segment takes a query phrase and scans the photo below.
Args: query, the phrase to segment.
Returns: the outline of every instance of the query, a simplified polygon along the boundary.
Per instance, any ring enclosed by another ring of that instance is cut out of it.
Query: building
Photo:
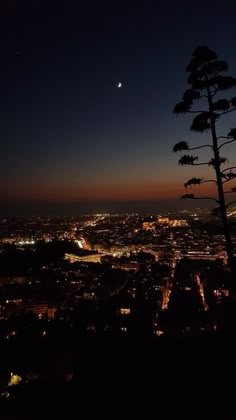
[[[81,256],[71,253],[66,253],[65,256],[65,260],[69,260],[70,263],[79,262],[88,262],[97,263],[101,263],[101,258],[107,254],[103,253],[97,253],[85,255]]]
[[[188,227],[188,224],[186,220],[180,219],[174,219],[169,221],[169,226],[172,227]]]
[[[177,259],[186,258],[194,260],[203,260],[214,261],[218,259],[223,259],[223,261],[226,265],[227,261],[227,253],[224,251],[218,252],[220,253],[213,254],[208,251],[190,250],[186,251],[175,251],[175,258]]]
[[[156,221],[145,221],[145,223],[144,221],[142,225],[143,229],[144,230],[155,230],[156,226]]]
[[[160,224],[164,225],[165,224],[169,224],[169,218],[168,217],[164,217],[160,216],[159,218],[158,216],[158,224]]]

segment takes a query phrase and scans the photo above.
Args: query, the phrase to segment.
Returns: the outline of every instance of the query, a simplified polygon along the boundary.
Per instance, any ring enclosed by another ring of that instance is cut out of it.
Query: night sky
[[[111,1],[57,2],[2,0],[0,8],[1,41],[1,150],[0,161],[1,204],[9,209],[17,205],[28,206],[29,202],[62,203],[113,200],[154,200],[173,199],[185,192],[183,184],[189,177],[206,175],[205,169],[178,167],[178,156],[172,153],[173,144],[184,139],[194,145],[204,142],[204,136],[191,134],[189,128],[191,119],[185,116],[176,117],[172,112],[174,105],[181,100],[183,92],[187,86],[185,68],[190,60],[193,49],[199,45],[207,45],[218,53],[219,58],[227,60],[230,66],[229,74],[236,76],[236,4],[235,0],[165,1]],[[221,126],[221,133],[225,134],[235,125],[236,115],[229,114]],[[236,149],[230,145],[225,153],[230,159],[230,163],[236,165]],[[117,82],[122,82],[122,88],[117,88]],[[206,188],[201,188],[201,193],[208,192]]]

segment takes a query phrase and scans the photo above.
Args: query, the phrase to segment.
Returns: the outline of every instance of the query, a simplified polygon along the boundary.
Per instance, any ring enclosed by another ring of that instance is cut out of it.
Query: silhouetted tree
[[[185,91],[182,101],[176,105],[173,111],[175,114],[188,113],[197,114],[193,119],[190,130],[195,132],[202,133],[210,132],[210,143],[191,148],[186,141],[179,141],[173,148],[173,152],[187,152],[198,149],[207,148],[212,151],[212,158],[206,162],[198,162],[198,156],[194,156],[190,154],[184,154],[179,160],[179,165],[189,165],[193,166],[208,165],[215,171],[215,179],[193,178],[189,179],[184,185],[186,187],[200,185],[204,183],[211,182],[216,184],[218,192],[218,198],[210,197],[197,197],[193,194],[186,194],[181,197],[183,199],[210,199],[214,201],[218,204],[217,208],[214,210],[214,214],[220,217],[223,225],[229,266],[232,274],[235,274],[235,270],[233,254],[233,247],[227,217],[227,208],[236,201],[226,202],[225,197],[225,193],[236,192],[235,186],[228,191],[224,191],[224,184],[236,178],[235,166],[230,166],[222,169],[222,166],[227,162],[226,158],[220,155],[221,149],[228,144],[236,141],[236,128],[231,128],[227,135],[222,136],[217,134],[217,122],[226,114],[236,110],[236,96],[229,99],[218,98],[218,94],[225,90],[230,89],[236,86],[236,78],[226,76],[221,74],[229,69],[227,62],[218,59],[216,53],[205,46],[200,46],[194,50],[191,61],[185,70],[189,73],[188,82],[190,88]],[[198,109],[194,107],[196,101],[202,104]],[[236,284],[234,287],[236,291]]]

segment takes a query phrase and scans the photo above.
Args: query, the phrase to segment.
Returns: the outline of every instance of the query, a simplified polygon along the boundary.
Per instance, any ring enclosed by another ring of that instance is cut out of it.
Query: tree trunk
[[[220,162],[220,158],[218,146],[218,141],[216,133],[215,119],[213,115],[212,102],[212,98],[209,86],[207,88],[209,110],[211,114],[211,129],[213,145],[213,148],[215,163],[214,167],[216,175],[217,184],[219,201],[221,218],[223,226],[224,233],[226,245],[226,250],[228,258],[228,264],[230,268],[231,272],[232,282],[231,286],[231,290],[234,294],[236,291],[236,282],[234,261],[233,250],[233,246],[228,222],[227,215],[223,185],[221,173]]]

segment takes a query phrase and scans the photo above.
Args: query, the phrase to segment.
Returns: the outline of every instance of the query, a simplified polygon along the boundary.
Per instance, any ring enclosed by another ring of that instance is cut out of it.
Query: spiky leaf
[[[202,60],[197,57],[192,57],[191,61],[190,62],[186,68],[186,71],[190,73],[196,72],[199,68],[201,65]]]
[[[217,59],[217,56],[215,52],[208,47],[206,46],[198,46],[193,52],[193,56],[196,57],[197,57],[203,61],[201,62],[215,60]]]
[[[190,77],[188,79],[188,84],[189,82],[192,86],[192,89],[195,90],[200,90],[200,91],[204,89],[208,86],[209,83],[204,80],[202,80],[194,75],[190,75]]]
[[[205,73],[204,69],[195,69],[195,70],[191,72],[188,78],[188,83],[190,83],[190,85],[193,81],[197,80],[201,80],[203,77]]]
[[[236,107],[236,97],[232,97],[234,98],[231,98],[231,105],[234,107]]]
[[[230,108],[230,104],[228,100],[226,99],[221,99],[212,104],[212,106],[213,110],[217,110],[224,111],[228,110]]]
[[[192,89],[187,89],[184,94],[183,97],[184,102],[191,103],[195,100],[199,98],[200,97],[200,93],[199,92]]]
[[[219,160],[219,166],[221,166],[221,165],[226,163],[227,161],[228,163],[228,159],[223,157],[220,157]],[[217,167],[216,166],[216,162],[214,158],[212,158],[209,162],[209,166]]]
[[[232,179],[236,178],[236,173],[235,173],[231,171],[227,173],[222,174],[225,176],[223,176],[226,180],[230,181]]]
[[[232,137],[232,138],[236,139],[236,128],[232,128],[228,134],[228,137]]]
[[[213,79],[216,86],[218,90],[224,90],[234,88],[232,87],[236,86],[236,78],[234,78],[230,76],[224,76],[218,75],[220,76],[217,76]]]
[[[198,115],[194,118],[191,127],[189,128],[193,131],[201,132],[206,131],[211,128],[211,122],[210,118],[212,114],[211,114],[208,112],[202,112],[202,113]]]
[[[191,108],[191,103],[185,102],[187,101],[184,101],[177,103],[175,107],[174,108],[173,113],[177,114],[184,113],[188,112]]]
[[[207,70],[208,74],[212,74],[221,72],[226,71],[228,71],[228,63],[226,61],[222,60],[215,60],[214,62],[210,62],[207,66]]]
[[[185,188],[189,187],[187,186],[196,185],[200,185],[202,181],[202,180],[203,179],[194,177],[190,179],[184,184]]]
[[[192,72],[201,66],[206,62],[208,62],[216,59],[217,57],[214,51],[210,50],[208,47],[204,46],[198,46],[193,52],[192,60],[190,62],[186,69],[187,72]]]
[[[189,150],[189,146],[187,142],[183,141],[181,141],[176,144],[175,145],[173,148],[173,152],[177,152],[187,150]]]
[[[182,156],[179,160],[179,165],[194,165],[194,162],[198,160],[198,159],[197,155],[196,157],[188,155],[186,155]]]
[[[195,198],[194,194],[184,194],[184,195],[179,198],[181,199],[194,199]]]

